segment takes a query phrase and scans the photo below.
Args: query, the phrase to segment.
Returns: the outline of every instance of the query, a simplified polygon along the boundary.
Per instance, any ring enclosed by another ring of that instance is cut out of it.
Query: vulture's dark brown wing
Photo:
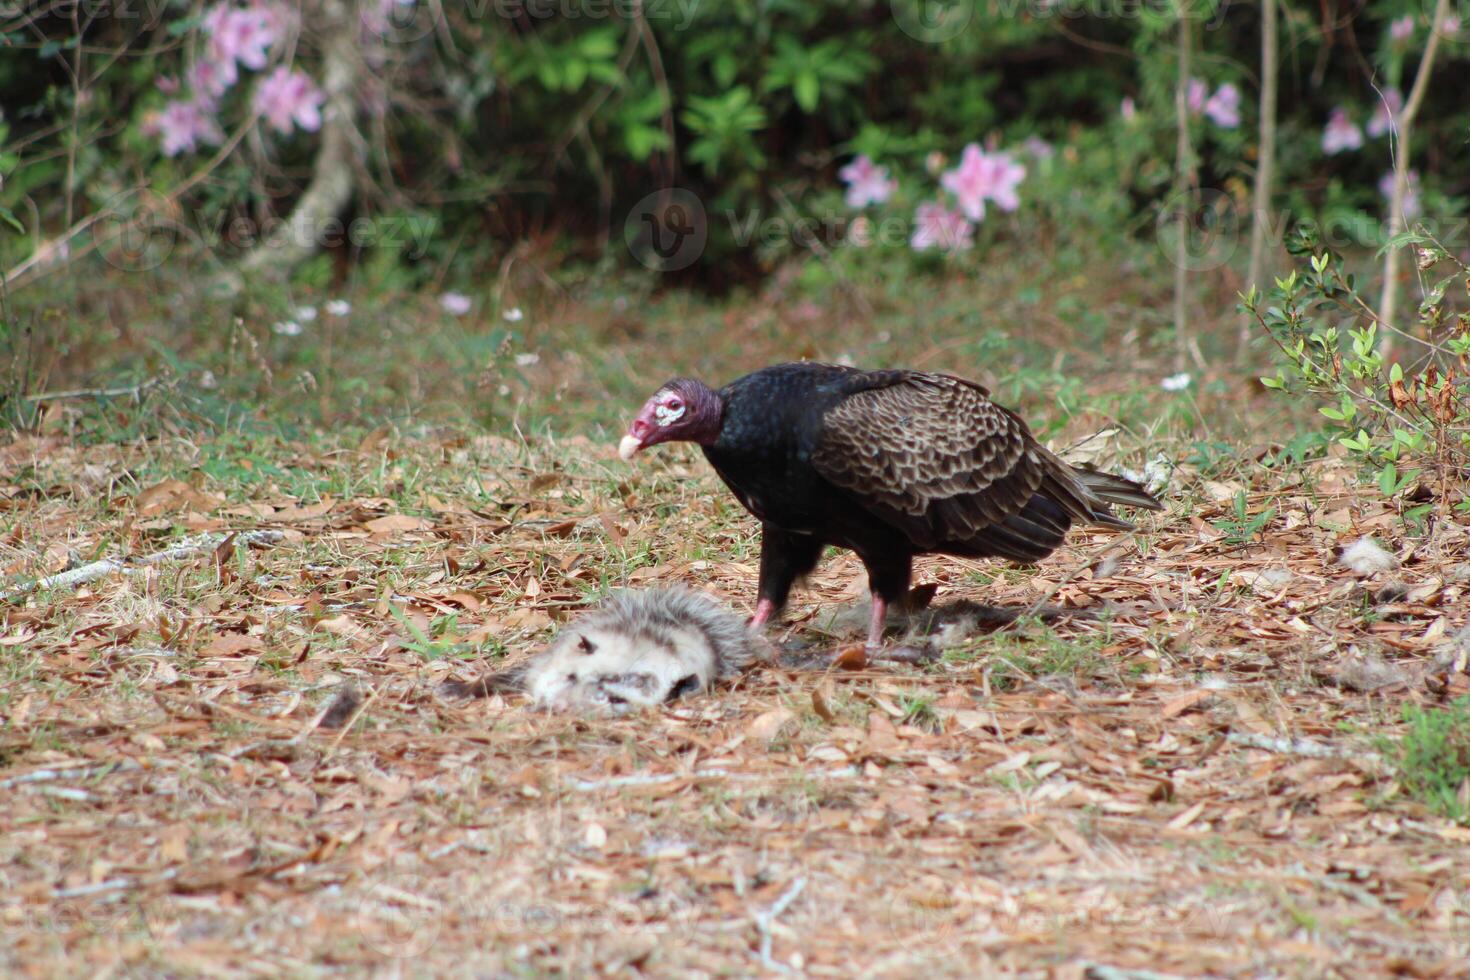
[[[811,463],[824,478],[848,492],[876,516],[903,531],[918,548],[970,546],[978,552],[1035,561],[1057,547],[1071,521],[1125,527],[1076,477],[1071,467],[1036,443],[1021,418],[990,401],[984,388],[956,377],[914,372],[886,372],[869,387],[855,380],[852,392],[826,412]]]

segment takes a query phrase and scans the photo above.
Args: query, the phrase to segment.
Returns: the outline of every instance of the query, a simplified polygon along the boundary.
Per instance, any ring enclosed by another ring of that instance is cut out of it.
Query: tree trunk
[[[1176,335],[1176,370],[1184,371],[1190,351],[1191,335],[1187,316],[1188,252],[1189,231],[1193,216],[1193,191],[1196,183],[1195,168],[1189,128],[1188,92],[1192,63],[1193,21],[1186,11],[1180,18],[1178,28],[1178,72],[1175,95],[1176,121],[1176,162],[1173,198],[1176,206],[1177,238],[1175,251],[1174,302],[1173,318]]]
[[[282,234],[260,244],[241,260],[237,271],[225,275],[225,287],[234,292],[243,284],[243,274],[284,275],[319,249],[324,231],[348,206],[355,190],[356,176],[353,145],[356,132],[356,97],[364,60],[358,42],[357,4],[351,0],[324,0],[321,6],[322,18],[316,26],[325,40],[323,51],[323,86],[325,98],[319,148],[313,167],[312,179],[287,220]]]
[[[1277,0],[1262,0],[1261,72],[1262,76],[1259,110],[1258,158],[1253,193],[1251,242],[1246,287],[1263,288],[1267,273],[1266,262],[1267,236],[1273,224],[1271,212],[1271,191],[1276,143],[1276,116],[1278,92],[1278,25]],[[1240,324],[1238,354],[1242,361],[1248,361],[1253,322],[1249,313],[1244,313]]]
[[[1425,97],[1445,20],[1449,11],[1449,0],[1437,0],[1428,41],[1416,73],[1413,86],[1398,118],[1392,120],[1389,133],[1391,145],[1396,145],[1393,190],[1391,195],[1388,234],[1390,239],[1406,230],[1406,220],[1403,210],[1409,182],[1412,125]],[[1387,249],[1384,262],[1382,291],[1378,311],[1379,318],[1387,327],[1394,327],[1397,314],[1398,274],[1401,248],[1396,246]],[[1384,333],[1384,351],[1391,349],[1390,334]]]

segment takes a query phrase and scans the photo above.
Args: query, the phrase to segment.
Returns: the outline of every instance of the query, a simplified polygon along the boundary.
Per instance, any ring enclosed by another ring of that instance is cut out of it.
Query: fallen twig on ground
[[[1381,763],[1383,758],[1376,753],[1345,750],[1302,739],[1275,737],[1246,732],[1229,732],[1225,739],[1232,743],[1283,754],[1289,754],[1321,759],[1332,759],[1349,758],[1374,763]]]
[[[34,580],[0,595],[0,601],[11,601],[39,590],[75,587],[116,573],[133,574],[141,568],[193,555],[218,546],[231,536],[227,533],[215,532],[188,539],[170,548],[130,561],[124,558],[110,558],[97,561],[53,575]],[[237,544],[276,543],[284,539],[283,532],[272,530],[257,530],[234,534]]]
[[[780,773],[736,773],[721,769],[706,769],[685,773],[673,773],[626,776],[594,781],[578,780],[568,780],[568,786],[583,792],[629,787],[661,785],[686,779],[723,779],[733,781],[748,781],[767,780]],[[805,779],[834,779],[855,778],[860,772],[855,766],[838,770],[820,770],[791,773]]]
[[[771,952],[773,941],[772,926],[774,922],[802,892],[807,883],[807,877],[803,876],[796,879],[792,884],[776,901],[768,911],[755,913],[754,919],[760,936],[759,958],[764,969],[785,973],[793,972],[791,968],[772,959]]]

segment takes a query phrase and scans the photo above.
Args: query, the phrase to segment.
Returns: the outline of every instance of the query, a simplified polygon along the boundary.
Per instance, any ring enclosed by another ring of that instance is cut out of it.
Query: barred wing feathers
[[[900,529],[918,549],[944,548],[1035,562],[1059,546],[1071,522],[1126,528],[1130,526],[1108,512],[1104,495],[1088,488],[1093,481],[1115,491],[1119,501],[1139,506],[1138,499],[1152,500],[1133,483],[1103,474],[1081,474],[1037,443],[1020,417],[990,401],[984,387],[949,375],[892,371],[854,376],[847,385],[852,391],[826,413],[811,463],[825,479],[848,492],[876,517]]]

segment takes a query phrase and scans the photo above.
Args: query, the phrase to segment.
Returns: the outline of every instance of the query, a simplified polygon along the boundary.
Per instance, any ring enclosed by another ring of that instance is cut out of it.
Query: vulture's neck
[[[690,404],[691,415],[698,423],[690,427],[687,438],[703,446],[712,445],[719,437],[723,426],[725,405],[719,394],[702,383],[697,383],[684,392]]]

